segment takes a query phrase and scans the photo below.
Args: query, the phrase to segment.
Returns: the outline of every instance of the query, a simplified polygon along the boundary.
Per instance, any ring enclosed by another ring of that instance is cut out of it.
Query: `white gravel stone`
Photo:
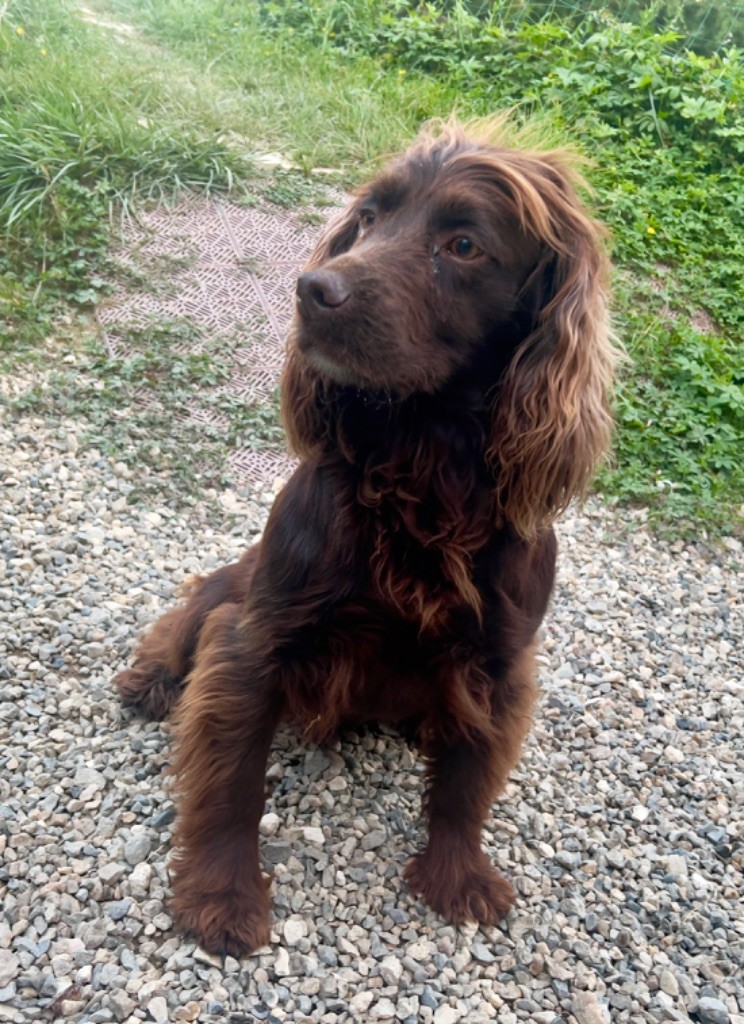
[[[460,1010],[449,1006],[441,1006],[434,1012],[434,1024],[456,1024],[461,1018],[462,1014]]]
[[[142,898],[148,895],[153,872],[151,865],[143,862],[137,864],[131,871],[126,879],[130,894],[136,898]]]
[[[294,946],[298,944],[300,940],[306,937],[308,933],[308,926],[305,920],[298,918],[290,918],[285,921],[283,930],[284,938],[288,945]]]
[[[383,959],[380,968],[380,972],[386,984],[391,985],[398,984],[402,976],[403,970],[402,964],[398,958],[393,956],[388,956]]]
[[[98,875],[102,882],[108,885],[113,885],[124,877],[128,870],[124,865],[114,862],[109,862],[108,864],[104,864],[99,868]]]
[[[95,789],[103,789],[106,784],[106,779],[102,773],[91,767],[81,766],[76,772],[74,778],[75,784],[86,788],[91,787]]]
[[[274,963],[274,972],[278,978],[287,977],[290,973],[290,960],[288,951],[283,947],[279,947],[276,952],[276,955]]]
[[[579,992],[574,996],[571,1007],[578,1024],[610,1024],[610,1018],[605,1007],[601,1005],[596,995],[592,992]]]
[[[390,999],[384,998],[373,1004],[370,1008],[369,1012],[371,1020],[390,1020],[395,1018],[397,1014],[396,1006]]]
[[[413,943],[406,948],[406,955],[415,961],[425,961],[430,959],[437,951],[436,944],[428,940],[421,940]]]
[[[363,990],[356,993],[349,1001],[349,1005],[354,1013],[364,1016],[367,1012],[375,997],[373,991],[367,990]]]
[[[666,867],[669,872],[675,875],[684,876],[688,874],[688,866],[687,859],[681,855],[671,855],[666,858]]]
[[[261,834],[268,837],[275,835],[279,829],[281,824],[281,820],[277,814],[271,812],[266,814],[261,818],[260,827]]]
[[[9,949],[0,949],[0,987],[5,987],[16,976],[20,962],[18,956],[14,955]]]
[[[148,1001],[147,1006],[147,1011],[151,1018],[159,1024],[163,1024],[169,1020],[168,1006],[166,1000],[161,996],[157,996]]]
[[[109,1004],[113,1011],[116,1020],[123,1021],[127,1019],[132,1013],[136,1005],[135,1001],[123,990],[119,990],[112,993],[109,998]]]
[[[325,837],[321,828],[309,826],[302,827],[302,834],[305,841],[318,846],[322,846],[325,841]]]
[[[150,839],[146,836],[137,836],[128,840],[124,849],[124,856],[126,860],[130,865],[135,866],[146,859],[150,852],[151,846]]]
[[[668,970],[660,972],[659,979],[659,986],[663,992],[672,997],[677,997],[679,994],[679,985],[673,973]]]

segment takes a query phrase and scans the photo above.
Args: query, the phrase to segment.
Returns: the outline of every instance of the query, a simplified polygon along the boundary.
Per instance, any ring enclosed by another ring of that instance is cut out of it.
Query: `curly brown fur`
[[[275,727],[283,719],[296,723],[306,737],[322,741],[345,721],[376,720],[418,726],[427,769],[428,844],[405,871],[411,888],[448,920],[495,922],[514,901],[511,887],[488,862],[480,846],[481,827],[519,752],[536,694],[532,649],[552,589],[556,548],[550,522],[585,486],[609,439],[608,394],[615,356],[605,314],[607,267],[599,230],[577,198],[577,176],[566,154],[509,147],[482,127],[473,134],[453,123],[424,131],[415,145],[361,190],[321,241],[300,280],[282,387],[284,424],[301,463],[272,508],[263,540],[238,563],[200,581],[185,604],[166,615],[143,641],[132,669],[116,678],[124,699],[152,715],[164,715],[178,700],[176,769],[181,792],[175,833],[174,906],[179,921],[208,949],[241,954],[268,941],[268,886],[260,871],[257,841],[266,761]]]

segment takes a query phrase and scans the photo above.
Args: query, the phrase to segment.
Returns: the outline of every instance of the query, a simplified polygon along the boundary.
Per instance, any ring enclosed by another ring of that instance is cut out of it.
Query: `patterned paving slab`
[[[126,339],[128,331],[158,322],[190,320],[202,341],[196,341],[185,331],[183,344],[173,346],[177,352],[198,351],[205,338],[223,336],[231,340],[232,364],[229,382],[221,388],[249,402],[269,400],[277,386],[292,308],[296,278],[317,237],[319,228],[303,222],[302,213],[278,208],[240,206],[215,197],[189,197],[172,207],[160,207],[143,213],[137,221],[130,221],[115,259],[145,286],[125,288],[99,310],[98,318],[110,355],[115,358],[131,354]],[[255,451],[245,448],[232,453],[229,468],[237,483],[258,483],[286,475],[292,463],[284,450]],[[222,419],[209,408],[189,410],[189,419],[218,424]]]

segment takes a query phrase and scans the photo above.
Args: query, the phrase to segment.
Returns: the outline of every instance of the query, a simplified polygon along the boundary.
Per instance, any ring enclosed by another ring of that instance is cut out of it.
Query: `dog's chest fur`
[[[366,511],[372,581],[381,599],[425,633],[437,632],[446,627],[453,613],[468,610],[479,619],[482,603],[473,579],[473,556],[487,543],[496,526],[491,496],[493,487],[483,453],[483,428],[473,416],[466,420],[437,408],[434,416],[425,404],[422,409],[404,408],[381,425],[368,411],[369,429],[364,436],[373,439],[367,451],[356,452],[356,502]],[[415,433],[415,444],[409,437]]]

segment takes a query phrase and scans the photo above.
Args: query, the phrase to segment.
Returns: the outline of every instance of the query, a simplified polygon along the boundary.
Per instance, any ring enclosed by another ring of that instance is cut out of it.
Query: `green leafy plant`
[[[318,0],[312,3],[266,2],[260,10],[267,31],[285,38],[289,30],[315,48],[336,50],[342,59],[371,56],[393,75],[427,77],[467,95],[466,113],[480,114],[516,104],[520,116],[538,116],[571,135],[592,161],[590,176],[597,193],[593,202],[612,230],[614,258],[622,273],[616,301],[620,334],[632,358],[620,383],[617,396],[618,428],[613,468],[603,474],[602,488],[626,501],[647,504],[653,516],[678,528],[701,520],[713,529],[735,528],[744,494],[740,452],[744,449],[742,407],[744,320],[744,71],[741,52],[729,46],[728,34],[705,56],[683,48],[683,3],[677,3],[670,30],[659,31],[669,2],[621,23],[612,17],[612,6],[569,14],[557,4],[363,2],[359,0]],[[648,287],[663,277],[663,295]],[[689,325],[704,322],[703,332]]]

